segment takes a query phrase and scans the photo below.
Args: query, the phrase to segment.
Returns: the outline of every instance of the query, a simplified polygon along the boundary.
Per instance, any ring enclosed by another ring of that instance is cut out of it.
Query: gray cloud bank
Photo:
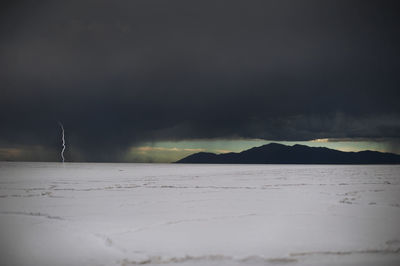
[[[400,138],[399,74],[400,44],[398,7],[395,1],[61,1],[29,1],[3,4],[0,19],[0,80],[1,86],[0,109],[0,147],[37,146],[51,150],[60,147],[58,120],[65,125],[70,158],[74,160],[116,161],[130,146],[144,141],[204,138],[262,138],[272,140],[308,140],[318,138]]]

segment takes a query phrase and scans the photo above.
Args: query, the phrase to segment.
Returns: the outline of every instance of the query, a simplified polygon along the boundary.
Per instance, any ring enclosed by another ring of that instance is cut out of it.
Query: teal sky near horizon
[[[400,154],[400,145],[395,140],[387,139],[366,140],[362,139],[357,140],[347,139],[319,139],[307,141],[276,141],[257,139],[205,139],[201,140],[163,141],[145,142],[139,143],[129,148],[121,154],[118,161],[123,162],[150,163],[167,163],[176,161],[194,153],[201,152],[223,153],[234,152],[240,152],[244,150],[274,142],[286,145],[291,145],[300,144],[315,147],[324,147],[344,151],[355,151],[370,150],[384,152],[388,152]],[[30,146],[0,147],[0,160],[11,161],[56,161],[59,157],[59,150],[55,149],[47,149],[44,147],[38,145]],[[76,146],[72,145],[67,145],[66,161],[85,161]]]
[[[376,141],[362,140],[336,140],[322,139],[307,141],[273,141],[258,139],[229,139],[227,140],[215,139],[209,140],[195,140],[173,141],[162,141],[143,143],[142,145],[131,147],[125,157],[125,161],[148,162],[157,162],[162,163],[173,162],[194,153],[201,152],[223,153],[232,152],[240,152],[244,150],[274,142],[286,145],[291,145],[300,144],[315,147],[325,147],[342,151],[355,151],[370,150],[384,152],[400,153],[389,141],[385,140]]]

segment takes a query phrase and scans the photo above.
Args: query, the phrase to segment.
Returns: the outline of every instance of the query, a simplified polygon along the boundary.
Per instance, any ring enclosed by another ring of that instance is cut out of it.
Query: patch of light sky
[[[173,141],[163,141],[144,143],[140,146],[131,148],[125,158],[127,161],[146,162],[163,162],[167,163],[176,161],[191,154],[203,151],[204,152],[221,153],[236,152],[240,152],[244,150],[274,142],[286,145],[291,145],[300,144],[315,147],[324,147],[344,151],[354,151],[371,150],[385,152],[393,152],[392,150],[388,150],[390,143],[386,141],[354,140],[326,139],[322,139],[307,141],[271,141],[259,139],[209,139],[207,140],[195,140]]]

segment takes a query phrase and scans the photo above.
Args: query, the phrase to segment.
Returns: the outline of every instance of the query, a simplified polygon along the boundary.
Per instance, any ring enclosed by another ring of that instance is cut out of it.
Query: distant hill
[[[260,147],[256,147],[237,153],[230,153],[218,154],[202,152],[196,153],[186,157],[175,163],[197,163],[220,164],[400,164],[400,155],[389,153],[385,153],[373,151],[347,152],[340,151],[323,147],[311,147],[303,145],[299,145],[289,146],[275,143],[271,143]]]

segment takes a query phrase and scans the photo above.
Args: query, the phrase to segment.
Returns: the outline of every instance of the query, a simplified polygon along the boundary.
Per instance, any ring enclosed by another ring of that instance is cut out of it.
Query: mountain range
[[[177,163],[194,163],[217,164],[400,164],[400,155],[389,153],[385,153],[374,151],[347,152],[321,147],[311,147],[297,144],[292,146],[274,143],[270,143],[259,147],[255,147],[238,153],[233,152],[229,153],[217,154],[205,152],[201,152],[190,155],[176,162]]]

